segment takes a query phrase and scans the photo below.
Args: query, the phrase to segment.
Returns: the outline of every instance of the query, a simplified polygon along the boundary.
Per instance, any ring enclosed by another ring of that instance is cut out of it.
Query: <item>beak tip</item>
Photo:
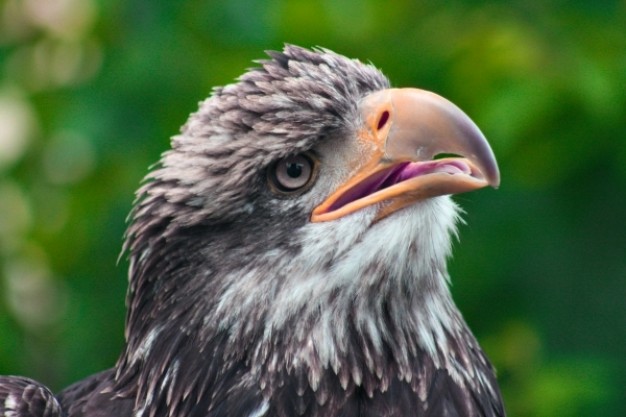
[[[487,176],[487,181],[488,185],[495,189],[499,189],[501,182],[500,174],[496,167],[496,172],[491,174]]]

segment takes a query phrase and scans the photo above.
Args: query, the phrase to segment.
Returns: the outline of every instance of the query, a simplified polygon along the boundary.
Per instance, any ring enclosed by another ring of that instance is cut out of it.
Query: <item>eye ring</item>
[[[271,165],[267,172],[267,177],[270,188],[275,194],[290,195],[302,193],[310,188],[317,176],[318,166],[318,160],[312,156],[311,153],[307,152],[282,158]]]

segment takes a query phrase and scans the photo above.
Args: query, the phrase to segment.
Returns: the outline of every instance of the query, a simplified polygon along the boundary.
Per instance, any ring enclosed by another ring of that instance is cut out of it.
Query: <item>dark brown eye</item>
[[[307,154],[298,154],[300,155],[290,156],[277,161],[270,169],[268,173],[268,179],[273,188],[278,191],[284,193],[289,193],[301,191],[311,184],[315,174],[315,161]]]

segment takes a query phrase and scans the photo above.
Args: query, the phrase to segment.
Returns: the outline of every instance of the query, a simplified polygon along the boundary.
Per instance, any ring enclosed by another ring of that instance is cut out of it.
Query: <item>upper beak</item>
[[[488,186],[498,187],[500,180],[498,167],[492,150],[480,130],[466,114],[451,102],[433,93],[417,89],[389,89],[373,93],[364,98],[359,107],[363,123],[358,135],[359,146],[366,150],[366,157],[358,164],[353,175],[313,211],[311,221],[317,222],[337,219],[371,205],[381,203],[377,218],[384,217],[418,200],[441,195],[466,192]],[[443,155],[452,155],[452,157],[433,159]]]

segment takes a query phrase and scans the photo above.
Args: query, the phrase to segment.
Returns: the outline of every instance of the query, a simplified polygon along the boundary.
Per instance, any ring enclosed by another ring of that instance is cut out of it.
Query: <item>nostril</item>
[[[390,115],[389,111],[384,111],[381,115],[377,125],[377,130],[379,130],[383,128],[387,123],[390,117]]]

